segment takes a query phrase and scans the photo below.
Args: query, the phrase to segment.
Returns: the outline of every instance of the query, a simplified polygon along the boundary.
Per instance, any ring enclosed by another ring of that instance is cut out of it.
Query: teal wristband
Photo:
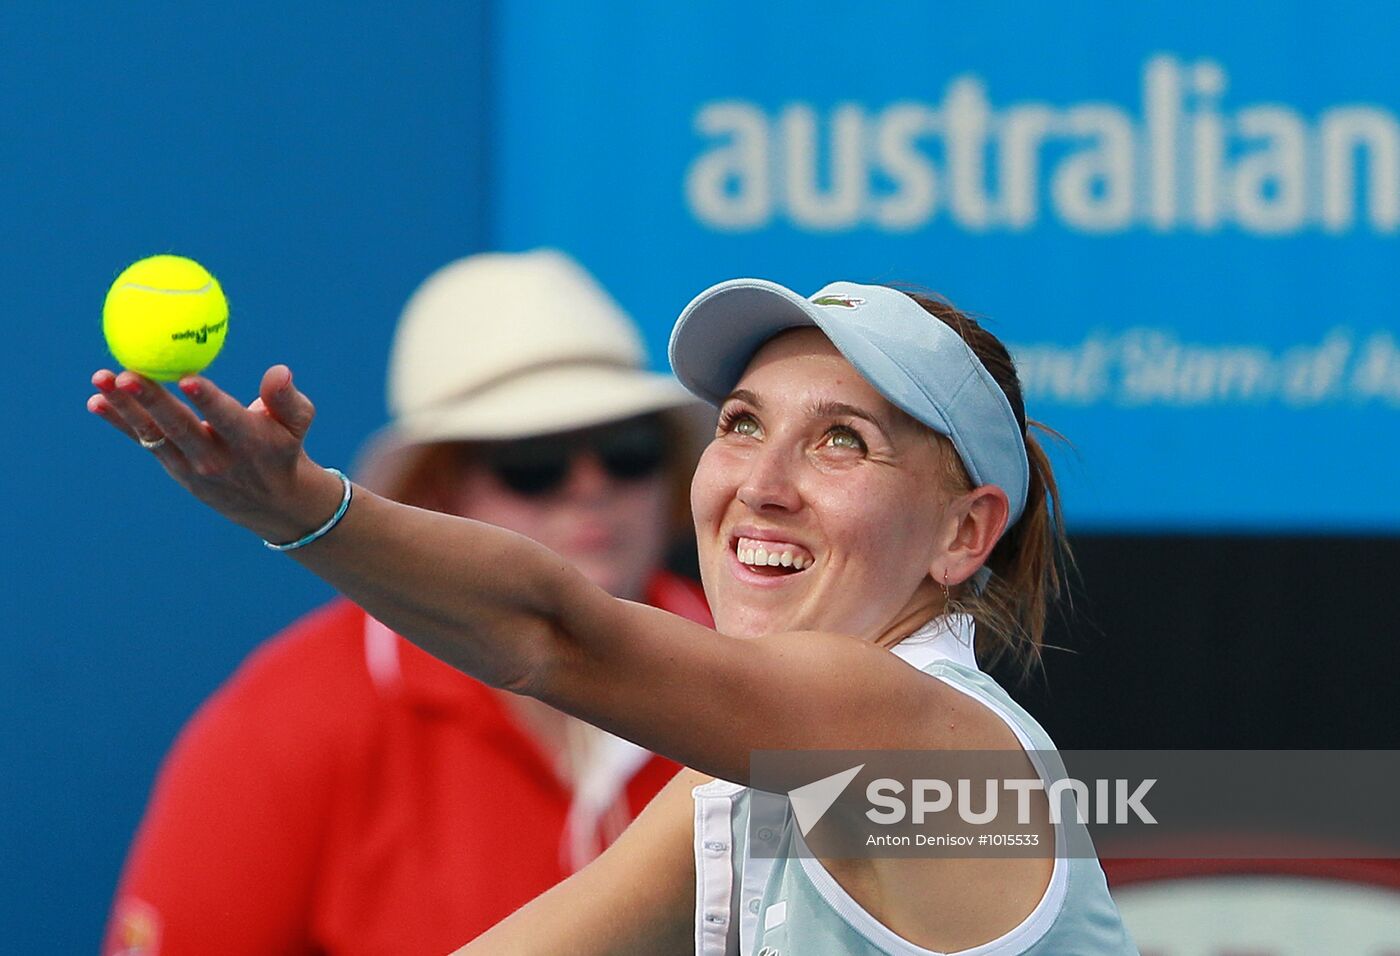
[[[281,544],[263,540],[264,546],[274,551],[281,552],[293,551],[314,542],[328,533],[340,522],[348,509],[352,496],[352,484],[348,477],[338,469],[326,468],[325,470],[339,478],[343,486],[343,495],[338,508],[326,523],[298,540]]]

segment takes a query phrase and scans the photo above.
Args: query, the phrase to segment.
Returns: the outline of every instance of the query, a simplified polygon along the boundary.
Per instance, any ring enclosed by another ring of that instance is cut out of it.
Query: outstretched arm
[[[883,649],[837,634],[784,634],[753,641],[729,638],[662,611],[611,598],[551,551],[521,536],[483,524],[403,506],[359,492],[340,526],[293,556],[394,629],[451,664],[491,684],[528,694],[698,770],[743,784],[752,750],[940,747],[1015,749],[1016,742],[999,720],[969,699],[926,678]],[[168,440],[153,451],[168,473],[202,501],[269,541],[293,541],[328,518],[341,498],[341,482],[308,459],[301,445],[314,413],[310,401],[293,386],[289,370],[279,365],[264,375],[259,397],[246,409],[201,376],[183,379],[179,387],[206,419],[202,421],[170,392],[130,373],[98,372],[89,408],[132,438]]]
[[[353,505],[333,533],[289,555],[320,575],[383,622],[455,666],[495,686],[526,691],[561,606],[606,598],[557,556],[520,535],[488,525],[399,505],[357,489]],[[89,401],[89,408],[134,438],[167,441],[152,452],[171,477],[209,506],[268,541],[295,541],[334,513],[342,495],[341,481],[310,460],[302,444],[314,416],[313,404],[293,385],[289,369],[278,366],[265,373],[258,397],[247,409],[207,379],[188,376],[179,387],[205,417],[203,422],[168,390],[131,373],[98,372],[92,380],[100,393]]]

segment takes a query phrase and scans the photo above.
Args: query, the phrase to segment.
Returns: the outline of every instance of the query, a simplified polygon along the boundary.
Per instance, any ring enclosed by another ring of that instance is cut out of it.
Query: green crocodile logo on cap
[[[837,306],[845,308],[855,308],[865,303],[865,299],[843,295],[827,295],[812,300],[813,304],[825,306]]]

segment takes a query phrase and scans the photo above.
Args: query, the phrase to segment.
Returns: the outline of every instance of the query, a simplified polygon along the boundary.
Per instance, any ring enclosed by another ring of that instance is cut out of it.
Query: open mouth
[[[787,576],[799,573],[812,566],[815,560],[814,556],[801,546],[786,542],[739,537],[733,543],[734,552],[740,563],[753,572],[765,576]]]

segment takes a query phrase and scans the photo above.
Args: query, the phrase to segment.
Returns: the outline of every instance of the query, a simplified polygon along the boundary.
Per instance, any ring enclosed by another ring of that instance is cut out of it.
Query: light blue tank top
[[[824,956],[842,954],[905,956],[946,956],[914,945],[881,924],[848,895],[815,858],[792,849],[797,830],[787,801],[762,801],[753,809],[748,788],[719,780],[695,788],[696,956]],[[1056,858],[1049,885],[1033,912],[1017,926],[994,941],[947,956],[1084,956],[1138,954],[1109,895],[1102,869],[1095,858]],[[1055,746],[1041,726],[976,666],[971,617],[956,615],[936,619],[892,649],[904,661],[987,706],[1011,728],[1025,750],[1053,751]],[[749,833],[770,843],[762,857],[749,857]],[[750,821],[751,812],[773,817]],[[1062,827],[1080,827],[1072,818]]]

